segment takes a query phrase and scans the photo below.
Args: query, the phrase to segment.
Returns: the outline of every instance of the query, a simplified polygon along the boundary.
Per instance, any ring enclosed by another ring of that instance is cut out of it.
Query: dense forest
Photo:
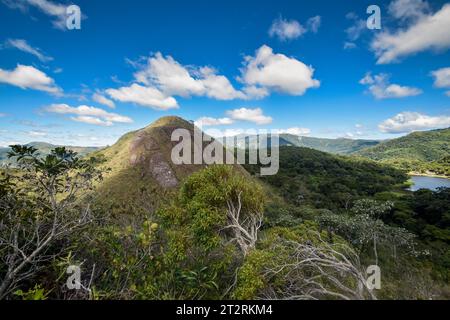
[[[409,262],[413,265],[418,261],[423,261],[423,267],[432,269],[431,276],[444,284],[450,282],[450,223],[450,190],[445,188],[436,191],[420,190],[415,192],[405,191],[408,178],[404,171],[385,165],[381,165],[358,158],[331,155],[309,149],[290,147],[281,147],[280,152],[280,171],[276,176],[262,177],[260,179],[271,186],[288,204],[289,209],[279,210],[280,202],[273,204],[273,210],[269,210],[269,216],[277,222],[283,222],[290,221],[291,216],[283,216],[283,212],[293,212],[293,216],[300,220],[314,220],[329,219],[328,214],[336,214],[331,220],[337,219],[333,223],[347,217],[356,202],[366,199],[380,203],[391,203],[391,208],[380,217],[381,221],[391,227],[404,229],[416,238],[415,245],[428,254],[417,260],[412,255]],[[253,174],[259,172],[257,165],[246,165],[246,169]]]
[[[333,155],[306,148],[288,147],[280,147],[280,169],[277,175],[262,177],[261,180],[276,188],[281,195],[290,203],[294,205],[308,204],[318,208],[323,208],[332,210],[347,207],[355,200],[365,197],[373,197],[376,193],[395,190],[400,190],[408,178],[404,172],[385,165],[379,165],[374,162],[356,158]],[[259,171],[259,166],[245,165],[246,170],[254,175]]]
[[[8,155],[18,167],[2,169],[0,181],[0,298],[5,299],[399,299],[449,299],[450,259],[450,193],[448,189],[411,192],[405,189],[408,178],[404,171],[359,158],[333,155],[307,148],[285,147],[280,148],[280,170],[276,176],[258,177],[259,165],[221,165],[177,167],[169,163],[171,146],[170,133],[174,127],[183,126],[192,130],[192,125],[179,118],[165,118],[144,129],[126,135],[115,145],[83,157],[64,147],[56,147],[44,156],[33,146],[13,146]],[[80,289],[74,291],[67,286],[67,271],[75,266],[81,269]],[[381,269],[381,285],[373,287],[367,283],[367,270],[371,265]]]

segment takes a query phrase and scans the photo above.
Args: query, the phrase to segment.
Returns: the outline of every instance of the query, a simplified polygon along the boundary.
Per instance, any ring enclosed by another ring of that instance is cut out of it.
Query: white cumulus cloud
[[[450,67],[446,67],[448,68],[442,68],[431,72],[431,74],[434,78],[435,79],[434,86],[438,88],[445,88],[449,89],[450,87]],[[450,90],[445,92],[445,94],[450,97]]]
[[[269,35],[272,37],[277,37],[283,41],[295,39],[307,32],[307,29],[302,26],[298,21],[294,20],[286,20],[281,17],[275,20],[274,20],[269,30]]]
[[[171,97],[168,97],[156,88],[152,87],[148,87],[142,86],[138,84],[133,84],[127,87],[122,87],[118,89],[107,89],[106,92],[109,96],[115,100],[123,102],[129,102],[144,106],[149,107],[160,110],[166,110],[176,108],[178,108],[178,104],[175,98]]]
[[[234,120],[248,121],[251,122],[255,123],[259,125],[269,124],[274,120],[270,117],[263,114],[263,110],[260,108],[256,108],[252,109],[248,108],[242,108],[238,109],[230,110],[226,112],[229,117]]]
[[[113,109],[115,108],[115,105],[113,101],[107,98],[103,95],[99,93],[94,93],[92,97],[93,101],[94,101],[109,107]]]
[[[370,46],[378,59],[377,64],[386,64],[398,61],[400,59],[416,53],[428,50],[444,50],[450,47],[450,18],[450,4],[445,4],[441,9],[433,14],[426,14],[426,11],[422,9],[419,10],[420,15],[411,23],[407,27],[396,32],[385,31],[375,36]],[[405,10],[395,9],[390,9],[397,17],[410,17],[414,12],[408,6]],[[405,1],[403,2],[411,3],[411,1]],[[417,0],[415,4],[417,7]]]
[[[118,113],[111,113],[99,108],[83,105],[76,107],[72,107],[66,104],[53,104],[49,106],[44,108],[45,113],[46,112],[67,115],[73,115],[72,120],[76,121],[95,125],[106,126],[111,126],[115,123],[132,123],[133,121],[131,118],[117,114]]]
[[[413,20],[422,18],[429,13],[430,9],[429,5],[426,1],[422,0],[395,0],[390,3],[388,8],[388,12],[394,17],[398,19],[405,20],[413,19]]]
[[[211,68],[207,67],[203,67],[199,71],[201,75],[201,81],[204,86],[206,96],[219,100],[245,99],[246,97],[242,92],[235,90],[235,89],[230,82],[226,77],[221,75],[217,75],[215,70]]]
[[[361,79],[359,83],[367,86],[370,93],[377,99],[401,98],[420,95],[422,92],[422,90],[413,87],[403,86],[396,84],[389,84],[389,76],[385,74],[380,74],[372,76],[371,73],[367,73],[363,79]]]
[[[243,90],[245,94],[247,99],[253,99],[257,100],[262,99],[270,95],[270,92],[268,88],[254,85],[250,85],[243,88]]]
[[[450,67],[446,67],[448,68],[443,68],[436,70],[431,73],[435,80],[434,85],[438,88],[450,88]]]
[[[254,57],[249,56],[245,57],[241,70],[241,76],[236,78],[242,85],[242,89],[236,89],[227,77],[219,74],[215,68],[208,66],[183,65],[170,56],[164,56],[159,52],[146,59],[145,65],[138,62],[128,61],[132,66],[138,69],[134,74],[134,83],[117,89],[111,88],[104,91],[108,96],[117,101],[130,102],[162,110],[177,108],[178,104],[175,97],[178,96],[186,98],[194,96],[207,97],[218,100],[232,100],[237,99],[246,100],[261,99],[270,95],[272,91],[293,95],[303,95],[308,88],[320,87],[320,81],[313,79],[314,69],[298,60],[281,54],[275,54],[270,47],[265,45],[257,50]],[[315,16],[311,23],[311,28],[318,28],[320,20]]]
[[[36,90],[43,91],[53,94],[58,95],[62,94],[62,90],[55,85],[55,81],[43,72],[31,66],[27,66],[18,64],[16,68],[10,71],[6,70],[0,69],[0,83],[4,83],[19,87],[23,89],[32,89]]]
[[[388,133],[405,133],[415,131],[434,129],[450,127],[450,116],[431,116],[423,114],[416,112],[402,112],[391,118],[384,121],[378,126],[380,131]]]
[[[292,95],[303,95],[307,89],[320,87],[320,81],[313,78],[314,72],[313,68],[294,58],[288,57],[282,54],[275,54],[270,47],[264,45],[256,51],[255,57],[249,56],[245,58],[244,66],[241,70],[242,74],[240,80],[255,91],[255,88],[262,88],[268,90],[273,90]]]
[[[246,97],[243,93],[235,89],[229,80],[225,76],[217,74],[217,72],[214,68],[208,67],[184,66],[178,62],[171,56],[164,56],[159,52],[149,58],[145,67],[135,73],[135,80],[147,86],[156,87],[167,95],[176,95],[184,97],[197,96],[205,96],[219,100],[231,100]]]
[[[188,70],[176,61],[170,56],[165,57],[159,52],[148,59],[148,63],[143,70],[138,71],[135,75],[137,81],[149,86],[153,84],[157,86],[168,95],[177,95],[185,97],[192,95],[200,95],[204,89],[201,83],[196,81],[191,75]]]
[[[282,41],[292,40],[300,37],[304,34],[308,32],[317,33],[321,24],[321,16],[315,16],[308,19],[305,27],[296,20],[289,20],[282,17],[277,18],[273,21],[268,33],[272,37],[276,37]]]

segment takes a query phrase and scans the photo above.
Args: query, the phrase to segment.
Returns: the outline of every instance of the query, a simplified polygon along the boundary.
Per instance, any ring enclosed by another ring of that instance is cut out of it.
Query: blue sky
[[[72,3],[54,0],[0,0],[0,98],[0,146],[33,141],[45,141],[61,144],[101,146],[114,143],[123,133],[146,126],[161,116],[178,115],[192,121],[206,118],[203,123],[222,130],[253,129],[273,129],[312,136],[386,139],[416,131],[450,126],[450,6],[444,1],[406,0],[382,1],[205,1],[125,1],[75,0],[82,13],[81,30],[68,30],[65,26],[65,8]],[[381,30],[369,30],[366,26],[368,5],[377,4],[381,10]]]

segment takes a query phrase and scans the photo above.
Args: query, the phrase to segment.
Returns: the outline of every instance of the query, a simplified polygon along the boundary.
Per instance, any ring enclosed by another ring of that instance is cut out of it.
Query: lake
[[[417,176],[411,176],[411,180],[415,184],[411,186],[409,190],[414,191],[416,191],[420,189],[424,189],[435,190],[440,187],[446,187],[450,188],[450,179],[441,178],[437,177]]]

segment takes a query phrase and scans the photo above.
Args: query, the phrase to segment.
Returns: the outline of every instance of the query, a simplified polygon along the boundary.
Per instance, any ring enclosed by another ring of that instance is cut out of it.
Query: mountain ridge
[[[344,138],[338,138],[334,139],[330,138],[323,138],[300,136],[289,134],[279,134],[279,146],[288,146],[303,147],[334,154],[347,155],[365,148],[372,147],[382,142],[379,140],[352,139]],[[243,134],[235,136],[239,139],[244,139],[245,143],[247,144],[249,140],[264,135],[246,135]],[[244,142],[242,141],[236,145],[240,148],[244,148]],[[272,144],[270,136],[268,138],[268,145]]]

